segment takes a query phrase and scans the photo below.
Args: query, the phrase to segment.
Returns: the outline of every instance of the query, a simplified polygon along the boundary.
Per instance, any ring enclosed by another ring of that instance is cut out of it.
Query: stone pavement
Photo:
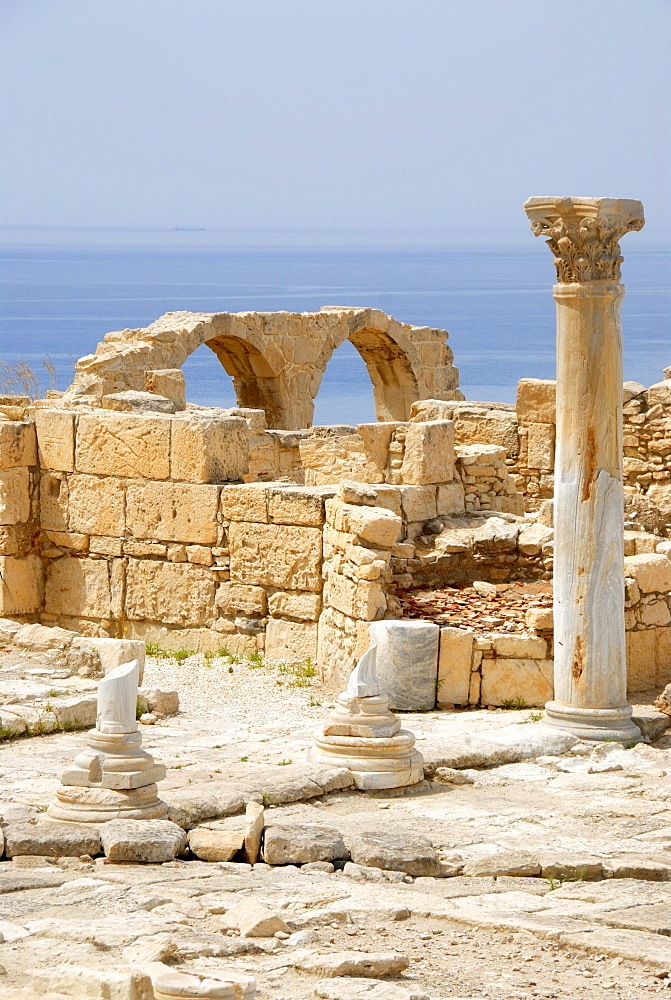
[[[143,1000],[147,979],[166,968],[256,981],[259,1000],[322,997],[328,1000],[408,1000],[418,997],[513,1000],[529,998],[635,998],[667,990],[671,977],[671,812],[667,771],[671,771],[671,738],[624,752],[618,744],[586,746],[544,729],[531,712],[434,712],[404,717],[427,761],[428,779],[414,789],[369,794],[347,788],[347,775],[303,763],[316,723],[326,712],[326,697],[315,689],[273,693],[277,714],[257,726],[232,701],[216,725],[193,710],[143,729],[145,747],[169,768],[161,793],[183,824],[239,830],[245,799],[266,801],[265,823],[304,833],[309,826],[338,831],[355,860],[362,836],[393,835],[400,850],[395,872],[351,862],[333,871],[178,859],[163,865],[114,864],[98,859],[20,857],[0,862],[0,992],[4,1000],[26,1000],[49,994]],[[0,744],[0,812],[4,825],[39,815],[52,798],[62,770],[84,744],[84,733],[63,733]],[[225,917],[240,900],[252,900],[282,917],[290,937],[244,937]],[[419,837],[430,840],[446,878],[404,874],[407,852]],[[404,955],[408,968],[387,976],[381,955]],[[656,736],[666,723],[648,710],[647,721]],[[330,978],[343,964],[342,953],[349,953],[349,975]],[[383,969],[370,979],[364,967]]]

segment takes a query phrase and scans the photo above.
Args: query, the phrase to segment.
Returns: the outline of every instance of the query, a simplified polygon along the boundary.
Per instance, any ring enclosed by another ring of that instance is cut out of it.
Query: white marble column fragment
[[[140,665],[137,659],[111,670],[98,684],[96,728],[88,733],[88,748],[77,755],[73,765],[63,773],[56,801],[50,805],[48,813],[51,818],[79,823],[102,823],[114,818],[147,819],[165,818],[168,808],[158,797],[157,782],[165,778],[166,770],[164,765],[156,763],[151,755],[141,749],[142,738],[136,720],[136,710]]]
[[[637,200],[577,198],[530,198],[524,206],[535,235],[544,235],[553,254],[559,282],[554,288],[557,313],[557,439],[554,496],[555,550],[554,556],[555,700],[546,705],[547,723],[588,740],[614,739],[629,742],[640,738],[627,698],[623,563],[622,402],[622,344],[620,309],[624,288],[620,283],[620,237],[643,227],[643,205]]]
[[[315,745],[308,754],[308,759],[331,766],[345,766],[352,772],[356,786],[364,790],[395,788],[415,784],[423,779],[423,756],[414,748],[415,738],[412,732],[401,729],[400,721],[389,709],[388,699],[380,690],[376,675],[376,645],[372,644],[352,672],[345,692],[341,694],[325,726],[316,734]]]

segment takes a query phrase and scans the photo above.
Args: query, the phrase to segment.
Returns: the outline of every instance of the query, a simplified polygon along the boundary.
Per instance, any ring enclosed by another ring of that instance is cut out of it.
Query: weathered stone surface
[[[552,539],[554,535],[553,529],[539,523],[535,523],[524,527],[518,535],[517,546],[520,552],[525,555],[537,555],[542,549],[544,544]]]
[[[248,428],[244,419],[237,417],[181,416],[173,419],[170,464],[172,479],[196,483],[222,483],[239,480],[247,473],[249,466]]]
[[[102,477],[86,475],[72,475],[68,481],[69,499],[68,503],[69,525],[72,531],[103,536],[122,537],[125,533],[125,484],[123,480],[110,476]],[[146,487],[153,485],[147,482]]]
[[[192,564],[129,559],[127,568],[126,613],[129,618],[135,620],[147,620],[194,626],[212,619],[214,606],[215,581],[209,570]]]
[[[101,844],[97,830],[87,825],[55,822],[46,820],[42,820],[36,823],[10,823],[5,829],[5,852],[8,857],[27,855],[34,855],[48,857],[61,857],[89,855],[94,856],[100,852]]]
[[[413,835],[366,832],[357,834],[350,838],[348,845],[353,862],[390,871],[401,871],[414,876],[438,876],[442,874],[440,861],[430,841],[422,837]]]
[[[111,612],[111,599],[109,565],[106,560],[82,559],[71,557],[64,557],[50,563],[47,568],[45,599],[45,608],[50,614],[76,616],[92,618],[106,618]]]
[[[540,864],[542,877],[548,879],[556,879],[588,881],[602,879],[606,874],[603,861],[587,853],[562,849],[550,849],[543,848],[533,852]]]
[[[118,393],[111,393],[102,397],[102,408],[110,410],[124,412],[135,412],[139,413],[158,412],[170,414],[176,412],[177,407],[173,400],[153,393],[136,390],[126,390]]]
[[[465,509],[465,493],[463,483],[458,479],[448,483],[439,485],[437,492],[437,500],[436,504],[438,516],[462,514]]]
[[[190,831],[188,837],[188,844],[193,854],[204,861],[213,862],[229,861],[243,848],[244,836],[242,832],[218,830],[212,830],[202,827],[197,827]]]
[[[56,627],[52,628],[35,623],[26,625],[20,626],[14,637],[14,644],[23,649],[38,653],[42,653],[51,650],[57,650],[65,653],[70,647],[77,634],[67,630]]]
[[[377,644],[376,666],[377,676],[381,691],[389,697],[389,704],[392,709],[410,710],[420,708],[433,708],[435,704],[438,662],[439,626],[429,622],[403,621],[379,621],[370,626],[371,641]]]
[[[268,524],[233,523],[229,529],[230,563],[231,581],[296,590],[320,592],[321,586],[322,533],[318,528]]]
[[[186,407],[185,391],[186,387],[184,373],[178,369],[149,370],[145,372],[145,384],[147,391],[167,398],[173,401],[177,410],[182,410]]]
[[[135,820],[117,819],[100,825],[100,839],[104,853],[112,861],[122,861],[159,863],[173,860],[175,856],[183,851],[187,842],[187,835],[179,826],[168,820]]]
[[[179,695],[178,691],[165,691],[155,688],[150,689],[146,688],[140,688],[139,692],[146,700],[149,712],[154,712],[160,715],[175,715],[179,710]]]
[[[235,1000],[236,990],[234,983],[209,976],[204,976],[174,971],[166,971],[153,978],[154,990],[154,997],[158,1000],[173,1000],[173,998],[190,998],[194,1000],[198,998],[209,998],[209,1000]],[[240,995],[240,989],[236,992]]]
[[[271,523],[320,527],[324,522],[324,504],[327,497],[335,493],[336,487],[274,486],[268,486],[268,515]]]
[[[226,520],[262,523],[268,523],[269,519],[268,510],[268,501],[269,489],[267,483],[253,483],[248,485],[239,485],[227,484],[221,492],[221,513]]]
[[[328,977],[338,977],[343,976],[379,978],[385,976],[396,976],[409,966],[409,959],[397,952],[386,952],[376,953],[350,951],[325,954],[309,954],[298,959],[296,967],[304,971]]]
[[[335,609],[348,617],[365,621],[373,621],[382,617],[387,607],[386,594],[381,584],[375,581],[354,581],[340,575],[332,574],[327,579],[324,589],[324,604]]]
[[[533,422],[528,425],[527,446],[527,463],[528,467],[545,471],[552,471],[554,467],[555,437],[555,424]]]
[[[273,865],[290,864],[300,864],[317,861],[331,861],[346,858],[348,853],[340,832],[333,828],[314,825],[299,826],[279,825],[270,825],[265,828],[264,837],[263,855],[266,862]]]
[[[37,611],[41,604],[43,592],[43,572],[40,558],[36,554],[22,558],[18,558],[11,556],[0,556],[0,614],[4,615],[13,614],[28,614]]]
[[[633,693],[652,690],[656,685],[657,663],[657,648],[656,635],[657,629],[648,629],[639,631],[627,631],[626,636],[627,666],[627,690]]]
[[[271,615],[298,619],[304,621],[317,621],[321,610],[322,603],[320,594],[305,592],[285,592],[279,591],[268,597],[268,610]]]
[[[217,541],[217,516],[220,489],[211,485],[194,485],[183,483],[148,482],[143,484],[129,484],[127,495],[126,521],[129,533],[136,538],[210,545]]]
[[[398,539],[402,525],[401,518],[382,508],[346,505],[342,507],[344,529],[352,532],[364,541],[376,546],[391,547]]]
[[[103,969],[71,964],[65,964],[46,969],[32,970],[30,975],[35,985],[39,985],[42,991],[47,990],[59,997],[86,998],[93,1000],[154,1000],[154,994],[151,978],[143,972],[128,968]]]
[[[36,437],[34,423],[20,420],[6,420],[0,418],[0,468],[5,469],[34,466],[37,462]]]
[[[535,422],[554,424],[556,419],[556,381],[526,378],[518,381],[517,400],[516,408],[519,421],[524,424]]]
[[[405,519],[410,522],[425,522],[437,516],[437,488],[433,486],[404,486],[400,488],[402,508]]]
[[[547,644],[544,639],[534,636],[503,633],[492,635],[492,641],[494,650],[497,656],[503,657],[537,659],[544,659],[547,654]]]
[[[309,659],[316,661],[318,638],[318,627],[316,623],[291,622],[280,619],[270,619],[267,624],[265,635],[265,653],[271,659],[277,659],[292,663],[299,663]]]
[[[640,591],[644,593],[656,592],[667,592],[671,590],[671,560],[666,555],[657,553],[643,553],[643,554],[625,557],[625,576],[635,579]]]
[[[11,468],[9,469],[0,469],[0,525],[9,525],[30,520],[30,483],[29,472],[27,468]]]
[[[95,413],[81,415],[78,422],[75,458],[75,466],[78,472],[95,474],[161,480],[170,476],[170,434],[171,418],[167,416],[148,416],[144,414],[120,414],[107,411],[99,411]]]
[[[278,914],[266,907],[250,899],[235,904],[226,911],[225,922],[228,927],[238,927],[241,937],[272,937],[278,932],[290,934],[290,929]]]
[[[482,665],[481,702],[485,705],[501,705],[519,700],[522,705],[533,706],[542,706],[553,697],[553,662],[548,660],[496,657],[492,659],[483,659]]]
[[[454,446],[455,436],[454,425],[451,420],[437,420],[418,423],[411,423],[407,426],[404,455],[401,470],[402,481],[407,484],[422,485],[450,482],[454,477]]]
[[[236,613],[242,613],[248,615],[263,615],[267,612],[266,592],[263,587],[246,585],[241,583],[224,582],[217,587],[216,603],[225,614]],[[290,596],[284,594],[275,596]],[[318,595],[308,595],[313,598]]]
[[[244,850],[247,863],[254,864],[259,860],[265,818],[265,811],[262,805],[254,801],[250,801],[246,804],[244,827]]]
[[[446,704],[466,705],[469,701],[474,632],[470,629],[466,630],[453,627],[442,627],[440,633],[437,691],[437,705]]]
[[[331,980],[319,981],[314,988],[315,996],[324,1000],[430,1000],[429,995],[423,989],[421,985],[399,985],[369,978],[347,977],[335,981]]]
[[[526,624],[532,631],[553,631],[554,625],[553,608],[531,608],[526,612],[525,619]]]
[[[537,857],[533,854],[521,851],[506,851],[467,861],[463,869],[464,876],[489,877],[509,876],[518,877],[526,877],[537,876],[541,874],[541,865]]]

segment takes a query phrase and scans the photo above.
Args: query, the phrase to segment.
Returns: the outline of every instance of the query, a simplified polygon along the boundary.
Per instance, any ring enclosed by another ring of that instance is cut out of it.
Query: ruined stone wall
[[[109,332],[93,353],[77,361],[74,381],[66,394],[66,402],[102,406],[105,398],[127,391],[152,391],[174,400],[175,373],[194,350],[206,344],[233,379],[237,401],[243,407],[264,409],[269,428],[295,430],[311,426],[315,399],[327,364],[335,349],[348,339],[358,350],[371,378],[378,420],[406,420],[411,404],[420,398],[462,399],[446,331],[401,323],[376,309],[328,307],[316,313],[168,313],[146,328]]]
[[[0,419],[0,615],[29,615],[38,612],[42,599],[42,577],[39,553],[39,470],[37,466],[37,449],[34,423],[27,420]]]
[[[671,379],[666,379],[648,388],[636,383],[624,383],[623,468],[627,509],[632,519],[641,521],[645,529],[668,532],[671,522]],[[509,464],[518,489],[525,495],[527,510],[537,510],[543,501],[552,498],[554,486],[554,456],[556,425],[556,383],[550,380],[522,379],[518,385],[517,412],[519,443],[517,461]]]

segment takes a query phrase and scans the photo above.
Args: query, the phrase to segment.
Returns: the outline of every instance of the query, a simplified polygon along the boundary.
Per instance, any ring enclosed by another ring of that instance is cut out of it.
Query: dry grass
[[[46,389],[55,389],[57,375],[54,363],[48,355],[41,361],[41,365],[44,370],[44,375],[36,372],[29,361],[23,358],[13,363],[0,360],[0,394],[25,396],[31,399],[38,399],[42,394],[42,380],[46,381]]]

